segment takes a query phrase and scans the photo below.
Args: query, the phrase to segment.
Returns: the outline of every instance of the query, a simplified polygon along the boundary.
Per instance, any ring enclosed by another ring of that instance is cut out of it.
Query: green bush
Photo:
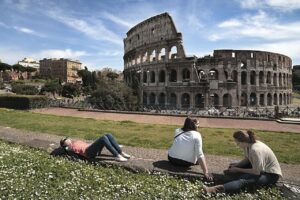
[[[13,84],[12,87],[12,92],[17,93],[15,94],[28,95],[34,95],[38,94],[39,90],[34,86],[30,85],[18,84]]]
[[[38,107],[41,108],[46,106],[47,104],[47,97],[43,96],[34,96],[16,95],[1,95],[0,98],[0,107],[16,109],[22,109],[20,110],[36,108]]]
[[[5,86],[3,82],[0,82],[0,89],[5,89]]]

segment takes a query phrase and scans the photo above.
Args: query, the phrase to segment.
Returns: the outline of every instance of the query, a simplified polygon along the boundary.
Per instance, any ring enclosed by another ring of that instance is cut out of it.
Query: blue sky
[[[293,65],[300,64],[300,0],[0,0],[0,58],[3,62],[14,64],[25,57],[29,57],[39,60],[45,58],[65,58],[78,59],[91,70],[109,67],[118,70],[123,70],[123,39],[130,28],[140,22],[152,16],[166,12],[172,16],[178,31],[183,34],[183,44],[187,55],[195,55],[199,57],[212,53],[214,49],[246,49],[263,50],[280,53],[290,56],[293,61]]]

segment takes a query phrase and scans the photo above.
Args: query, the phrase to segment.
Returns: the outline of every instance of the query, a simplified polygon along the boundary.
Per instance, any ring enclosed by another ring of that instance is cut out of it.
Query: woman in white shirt
[[[236,131],[233,135],[233,137],[238,146],[244,151],[245,158],[237,163],[231,163],[227,171],[231,173],[242,173],[242,175],[236,180],[226,183],[223,185],[219,185],[212,187],[204,187],[204,190],[208,193],[215,193],[220,192],[233,193],[238,192],[242,189],[251,187],[256,186],[267,186],[275,184],[282,175],[281,169],[278,161],[275,155],[271,149],[265,144],[257,140],[256,139],[255,135],[252,131],[248,130],[249,131]]]
[[[197,119],[192,119],[188,117],[185,121],[183,128],[176,129],[175,132],[174,141],[168,153],[168,160],[173,164],[178,166],[189,167],[193,165],[200,164],[206,179],[210,180],[214,179],[212,177],[208,172],[205,158],[202,149],[202,141],[201,134],[197,130],[199,123]]]

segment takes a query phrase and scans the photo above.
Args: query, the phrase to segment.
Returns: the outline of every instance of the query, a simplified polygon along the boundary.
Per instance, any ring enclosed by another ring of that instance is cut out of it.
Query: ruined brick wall
[[[291,70],[292,62],[290,58],[284,55],[270,52],[250,50],[234,50],[230,49],[220,50],[215,50],[213,55],[200,58],[194,57],[186,57],[182,42],[182,34],[178,32],[172,19],[168,13],[163,14],[152,17],[138,24],[127,32],[127,36],[124,40],[124,79],[129,84],[138,79],[139,83],[141,103],[145,105],[160,105],[161,107],[178,108],[184,109],[189,108],[206,108],[211,106],[220,107],[238,107],[242,106],[253,107],[267,107],[276,105],[283,106],[291,103],[292,84],[291,86],[292,71]]]

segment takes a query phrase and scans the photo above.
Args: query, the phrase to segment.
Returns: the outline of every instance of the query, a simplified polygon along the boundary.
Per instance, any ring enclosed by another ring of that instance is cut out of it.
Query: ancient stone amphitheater
[[[292,71],[292,60],[287,56],[281,54],[263,51],[249,50],[235,50],[231,49],[219,50],[215,50],[212,56],[210,55],[199,58],[195,56],[190,57],[186,55],[182,42],[182,34],[178,32],[174,23],[171,17],[167,12],[159,15],[152,17],[136,25],[127,32],[127,36],[124,40],[124,79],[129,84],[138,78],[138,85],[140,98],[143,105],[159,105],[163,107],[175,107],[179,109],[192,108],[206,108],[213,106],[218,108],[223,107],[260,107],[285,106],[291,104],[292,84],[291,85]]]

